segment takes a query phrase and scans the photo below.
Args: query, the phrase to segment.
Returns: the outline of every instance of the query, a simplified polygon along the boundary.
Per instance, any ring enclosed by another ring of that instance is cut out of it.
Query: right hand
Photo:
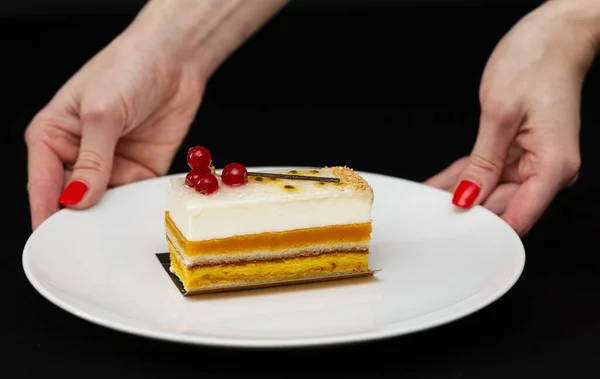
[[[480,204],[497,214],[522,237],[526,236],[561,190],[577,182],[581,159],[579,142],[580,124],[580,95],[585,75],[595,56],[598,44],[598,20],[595,15],[600,14],[600,1],[555,0],[547,2],[521,19],[498,43],[486,65],[480,87],[481,114],[478,135],[470,155],[457,160],[425,183],[454,193],[453,202],[456,206],[467,209]]]
[[[33,230],[58,210],[60,204],[77,209],[87,208],[99,200],[107,188],[167,173],[173,157],[187,133],[203,95],[205,80],[196,60],[173,52],[169,47],[150,42],[131,28],[123,33],[82,67],[56,94],[50,102],[35,116],[26,130],[25,136],[28,152],[28,189]]]

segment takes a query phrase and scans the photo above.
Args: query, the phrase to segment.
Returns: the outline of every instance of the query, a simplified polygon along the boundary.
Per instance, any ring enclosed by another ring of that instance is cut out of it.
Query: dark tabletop
[[[22,133],[30,118],[80,65],[127,25],[132,13],[79,14],[65,11],[48,14],[6,16],[1,22],[3,93],[0,155],[5,176],[0,187],[6,204],[3,267],[3,332],[0,377],[72,377],[83,378],[138,375],[145,378],[185,377],[190,378],[268,377],[505,378],[555,377],[598,378],[600,373],[600,256],[597,241],[599,209],[600,78],[594,65],[584,87],[582,143],[583,165],[579,184],[560,195],[524,242],[528,259],[522,278],[503,298],[475,314],[439,328],[378,342],[327,348],[272,351],[213,349],[156,341],[112,331],[83,321],[51,304],[30,287],[21,266],[22,249],[30,233],[26,186],[26,153]],[[251,165],[342,165],[422,181],[471,149],[476,133],[479,112],[477,94],[481,71],[497,40],[537,2],[502,2],[483,4],[411,7],[381,2],[375,7],[358,6],[346,11],[340,6],[292,8],[283,12],[225,63],[210,82],[206,97],[185,146],[195,144],[210,146],[215,155]],[[185,171],[184,154],[178,153],[171,172]]]

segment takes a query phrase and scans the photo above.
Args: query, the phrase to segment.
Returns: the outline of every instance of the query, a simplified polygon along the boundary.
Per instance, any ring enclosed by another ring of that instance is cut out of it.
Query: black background
[[[583,164],[579,183],[559,196],[524,242],[528,256],[524,275],[506,296],[478,313],[443,327],[381,342],[342,347],[269,352],[211,349],[166,343],[118,333],[87,323],[51,305],[30,286],[23,273],[20,254],[30,232],[26,185],[26,151],[22,134],[32,115],[44,105],[64,81],[127,25],[143,1],[117,2],[2,2],[0,26],[2,88],[1,158],[5,175],[1,185],[9,228],[3,242],[3,334],[0,377],[103,377],[122,374],[164,378],[179,375],[202,378],[221,377],[328,377],[487,378],[567,377],[598,378],[600,327],[600,260],[595,238],[598,228],[598,161],[600,81],[595,63],[584,87],[582,146]],[[535,1],[424,2],[307,1],[292,3],[238,51],[212,77],[196,121],[183,147],[200,144],[210,147],[218,167],[234,160],[250,165],[349,165],[356,169],[384,173],[418,181],[424,180],[470,150],[476,135],[479,110],[477,95],[481,72],[496,43],[517,20],[540,3]],[[184,147],[174,161],[171,173],[186,171]]]

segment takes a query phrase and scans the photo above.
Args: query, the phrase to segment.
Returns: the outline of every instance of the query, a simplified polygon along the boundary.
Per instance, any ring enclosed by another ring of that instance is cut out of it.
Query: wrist
[[[146,43],[179,62],[189,62],[195,65],[208,77],[228,55],[240,45],[282,7],[286,4],[288,0],[264,0],[258,1],[236,0],[150,0],[127,30],[142,44]]]
[[[579,59],[578,63],[583,67],[587,69],[592,62],[600,47],[600,1],[596,0],[548,0],[544,5],[549,16],[547,22],[549,27],[555,27],[563,32],[567,41],[570,40],[576,50],[574,53]]]

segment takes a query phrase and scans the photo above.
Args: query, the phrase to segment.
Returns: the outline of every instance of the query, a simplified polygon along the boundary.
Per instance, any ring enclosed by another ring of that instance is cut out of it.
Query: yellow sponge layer
[[[302,257],[264,261],[206,266],[197,266],[189,268],[181,261],[177,252],[172,244],[168,241],[172,269],[188,291],[215,286],[242,284],[250,284],[332,274],[368,271],[368,252],[337,252],[324,254],[316,256]]]

